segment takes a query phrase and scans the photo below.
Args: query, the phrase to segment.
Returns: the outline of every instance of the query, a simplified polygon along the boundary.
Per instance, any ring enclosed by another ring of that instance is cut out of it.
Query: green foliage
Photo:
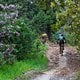
[[[72,36],[73,34],[74,39],[72,39],[71,38],[71,43],[72,41],[73,40],[73,41],[78,48],[79,51],[80,49],[80,34],[79,36],[80,32],[80,28],[79,30],[80,26],[79,27],[80,22],[80,14],[79,16],[80,12],[80,1],[78,0],[73,0],[75,1],[71,0],[63,1],[57,0],[61,2],[57,3],[58,7],[57,8],[57,15],[56,13],[57,17],[56,15],[57,20],[56,23],[58,27],[62,27],[66,26],[68,30],[67,30]],[[64,3],[63,7],[62,8],[61,4]]]
[[[75,44],[74,42],[74,38],[73,34],[66,33],[66,42],[72,46],[76,45]]]
[[[17,26],[14,26],[14,21],[17,20],[17,15],[18,17],[17,13],[16,15],[17,7],[14,5],[9,4],[11,5],[5,5],[5,6],[2,4],[0,4],[0,18],[1,16],[0,21],[0,66],[2,66],[2,65],[7,63],[12,64],[15,58],[15,57],[12,53],[16,44],[11,41],[13,38],[18,39],[16,37],[20,36],[19,35],[18,31],[16,30],[18,29]]]
[[[71,45],[71,42],[76,43],[74,44],[78,46],[78,51],[79,49],[80,38],[79,33],[80,33],[79,26],[80,20],[79,22],[80,16],[79,17],[80,11],[80,9],[79,0],[66,0],[68,1],[60,0],[32,0],[28,1],[30,0],[24,0],[20,1],[16,0],[1,0],[0,2],[5,4],[5,3],[10,4],[10,3],[13,4],[17,4],[16,6],[20,7],[18,15],[22,17],[22,16],[26,18],[21,18],[17,21],[15,20],[14,26],[16,26],[16,25],[21,28],[17,30],[19,31],[21,35],[17,38],[13,37],[13,34],[12,37],[14,38],[11,38],[10,43],[13,43],[17,44],[16,47],[14,54],[16,54],[18,59],[21,58],[19,59],[24,59],[24,56],[30,55],[28,54],[30,53],[34,53],[30,51],[36,51],[36,46],[35,48],[33,43],[37,43],[33,41],[37,40],[36,39],[37,35],[36,33],[42,33],[40,32],[44,31],[48,32],[48,27],[50,27],[50,32],[53,32],[54,33],[62,27],[66,26],[68,32],[71,32],[71,37],[68,33],[67,36],[67,38],[70,38],[66,41],[69,42]],[[70,42],[70,40],[72,36],[74,37],[73,41]],[[6,24],[10,26],[8,27],[14,27],[11,25],[9,25],[9,23]],[[53,37],[55,36],[52,34],[53,41],[55,41]],[[15,33],[15,28],[14,31]],[[10,20],[9,21],[10,23]],[[24,54],[23,53],[24,51]]]
[[[44,56],[47,49],[47,47],[43,44],[42,43],[40,40],[41,39],[35,39],[33,43],[33,47],[32,48],[31,53],[28,53],[27,58],[32,59],[32,58],[35,59],[37,57],[42,56],[40,55]]]
[[[45,67],[47,63],[47,58],[40,56],[39,56],[34,59],[30,59],[18,62],[16,62],[12,65],[5,65],[1,68],[0,69],[0,80],[13,80],[25,72],[29,71],[30,70],[40,70],[45,69]]]
[[[19,13],[20,11],[19,15],[20,13],[20,16],[25,16],[29,19],[31,20],[34,16],[35,15],[38,13],[39,9],[35,1],[37,0],[29,0],[31,1],[27,0],[24,0],[19,3],[20,4],[22,8],[20,9]]]
[[[51,41],[55,43],[56,41],[56,34],[52,33],[51,40]]]
[[[80,72],[79,70],[76,74],[75,79],[76,80],[80,80]]]
[[[45,12],[41,10],[38,14],[34,16],[32,20],[32,24],[37,31],[40,32],[40,31],[45,29],[47,26],[49,20],[49,16],[45,14]]]
[[[27,26],[27,22],[26,24],[25,19],[23,21],[23,18],[19,18],[21,19],[18,19],[18,21],[16,21],[15,25],[19,26],[20,30],[19,28],[20,35],[17,40],[13,40],[16,45],[17,43],[14,54],[17,55],[17,59],[20,59],[18,60],[22,59],[27,58],[27,55],[29,52],[30,54],[33,46],[33,43],[36,37],[36,35],[35,31],[28,27],[30,26]]]
[[[44,45],[41,43],[40,39],[37,38],[37,33],[35,32],[36,30],[29,28],[32,26],[28,24],[29,22],[27,19],[27,23],[25,19],[22,18],[18,19],[14,25],[15,25],[19,26],[20,30],[19,28],[20,37],[19,35],[18,39],[15,40],[15,38],[13,41],[16,45],[14,54],[18,56],[17,57],[18,60],[25,59],[35,58],[39,55],[41,54],[39,53],[44,53],[45,49]]]
[[[55,8],[51,8],[50,5],[51,5],[51,1],[47,0],[49,1],[42,0],[44,1],[40,0],[39,1],[37,0],[29,0],[31,1],[27,0],[23,0],[18,2],[17,0],[12,0],[14,1],[10,0],[11,1],[3,1],[8,4],[11,3],[17,4],[18,7],[20,7],[19,12],[19,16],[23,16],[29,19],[30,21],[31,22],[27,24],[30,24],[28,25],[31,29],[32,28],[36,29],[37,32],[40,32],[45,30],[46,32],[46,28],[49,27],[50,27],[50,25],[54,23],[56,21],[55,18],[56,18],[55,13]],[[44,6],[44,3],[46,8],[44,9],[41,8],[41,6]],[[54,0],[52,2],[55,4]],[[2,0],[1,2],[3,2]]]
[[[29,25],[32,25],[35,30],[39,33],[43,31],[46,31],[47,27],[50,27],[51,24],[55,23],[55,17],[56,19],[55,15],[55,11],[52,9],[48,10],[45,14],[45,11],[41,10],[39,11],[37,15],[35,15]]]
[[[52,38],[51,36],[53,43],[55,40],[55,34],[58,30],[62,28],[66,31],[67,31],[66,35],[67,43],[71,44],[72,45],[76,45],[76,46],[79,52],[80,50],[80,0],[19,0],[0,0],[0,3],[4,3],[3,4],[3,8],[4,6],[8,7],[9,4],[15,4],[17,8],[19,6],[18,11],[14,11],[18,16],[18,13],[20,18],[17,21],[16,17],[15,19],[8,19],[5,25],[5,27],[4,28],[2,23],[1,25],[3,18],[4,17],[0,16],[0,34],[1,32],[0,39],[1,37],[1,36],[5,38],[2,38],[0,46],[0,63],[5,64],[5,61],[13,61],[13,57],[16,57],[13,55],[16,55],[18,60],[26,59],[30,59],[31,62],[23,61],[18,62],[14,64],[13,64],[13,68],[11,68],[12,66],[3,68],[1,72],[3,73],[0,75],[1,76],[5,77],[4,78],[0,78],[4,80],[6,77],[6,76],[2,74],[5,73],[6,73],[7,77],[13,78],[15,76],[23,71],[31,69],[32,69],[33,64],[35,67],[37,63],[42,65],[46,61],[46,57],[44,57],[44,54],[47,49],[41,42],[37,35],[44,31],[48,33],[48,37],[50,37],[51,34],[49,33],[52,33]],[[9,54],[7,59],[4,59],[4,55],[2,53],[6,51],[4,50],[11,50],[10,54]],[[1,7],[0,8],[0,14],[6,15],[5,13],[7,13],[7,16],[10,12],[7,8],[5,11],[5,7],[1,12]],[[2,35],[2,33],[6,33],[8,35]],[[22,66],[20,67],[22,67],[20,71],[19,67],[21,64]],[[3,30],[7,27],[8,31],[7,30]],[[7,71],[5,68],[9,68],[8,69]],[[11,74],[9,73],[6,72],[10,72],[12,73]],[[19,70],[15,73],[14,73],[17,70]],[[12,72],[11,71],[11,70],[14,71],[14,72]],[[10,34],[7,33],[11,32],[10,33]],[[16,65],[17,67],[17,68],[15,67]],[[12,10],[11,13],[13,12]],[[20,37],[19,35],[20,32]],[[33,61],[34,58],[34,63]],[[18,34],[18,38],[17,36]],[[38,65],[37,67],[39,67]],[[8,36],[9,35],[11,36]],[[7,36],[9,37],[6,37]],[[25,65],[22,65],[23,64]],[[28,66],[29,65],[31,66]],[[27,69],[28,68],[30,69]],[[0,5],[1,6],[1,4]]]

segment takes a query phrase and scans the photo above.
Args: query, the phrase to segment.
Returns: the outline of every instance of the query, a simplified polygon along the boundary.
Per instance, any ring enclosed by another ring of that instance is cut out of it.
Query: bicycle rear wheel
[[[60,46],[60,54],[63,55],[64,46]]]

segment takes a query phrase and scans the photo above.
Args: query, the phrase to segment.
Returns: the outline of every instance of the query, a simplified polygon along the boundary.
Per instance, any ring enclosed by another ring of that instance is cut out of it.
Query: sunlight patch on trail
[[[67,58],[64,56],[59,55],[59,68],[67,67]]]

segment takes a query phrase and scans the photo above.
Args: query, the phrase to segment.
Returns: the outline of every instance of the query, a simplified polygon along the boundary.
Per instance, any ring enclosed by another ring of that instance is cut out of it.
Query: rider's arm
[[[66,42],[66,41],[65,37],[63,37],[64,41],[65,44]]]

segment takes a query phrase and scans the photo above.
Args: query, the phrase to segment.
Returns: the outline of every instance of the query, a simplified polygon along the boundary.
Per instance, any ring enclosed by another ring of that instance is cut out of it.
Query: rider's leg
[[[60,44],[60,54],[62,54],[62,48]]]
[[[60,53],[63,57],[63,47],[64,46],[60,45]]]

